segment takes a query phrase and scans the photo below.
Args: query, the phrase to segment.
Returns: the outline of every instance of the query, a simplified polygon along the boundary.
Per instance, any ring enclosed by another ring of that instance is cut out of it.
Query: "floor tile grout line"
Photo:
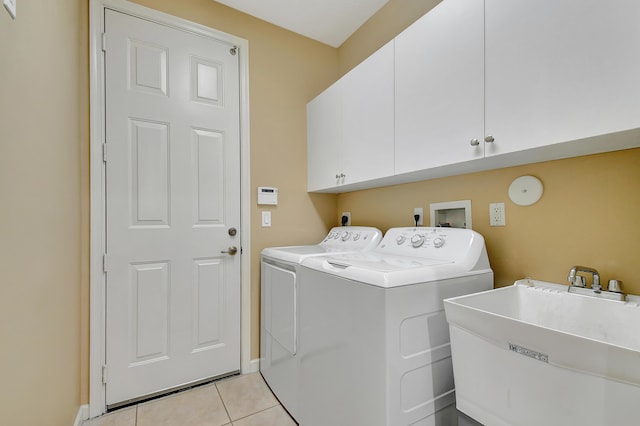
[[[235,377],[215,383],[216,389],[218,391],[221,400],[229,418],[232,425],[235,422],[257,414],[262,412],[282,405],[265,382],[262,376],[263,375],[259,375],[260,381],[266,386],[269,393],[274,397],[275,401],[274,405],[270,406],[238,418],[239,419],[233,419],[228,410],[223,397],[222,396],[219,386],[221,384],[230,382],[243,376],[241,375],[236,377]],[[288,413],[286,414],[290,417]]]
[[[232,423],[258,414],[277,407],[282,406],[280,405],[282,404],[278,403],[277,404],[270,407],[265,408],[255,412],[239,418],[234,420],[232,420]],[[286,415],[290,417],[288,413]]]
[[[232,419],[228,409],[227,408],[226,404],[221,394],[220,390],[218,386],[218,383],[214,383],[216,391],[220,400],[222,403],[226,413],[229,420],[229,423],[225,423],[225,425],[229,424],[233,424],[233,419]]]

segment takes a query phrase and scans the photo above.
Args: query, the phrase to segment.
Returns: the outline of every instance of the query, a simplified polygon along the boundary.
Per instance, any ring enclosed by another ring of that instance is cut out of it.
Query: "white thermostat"
[[[274,187],[258,187],[258,205],[278,205],[278,189]]]

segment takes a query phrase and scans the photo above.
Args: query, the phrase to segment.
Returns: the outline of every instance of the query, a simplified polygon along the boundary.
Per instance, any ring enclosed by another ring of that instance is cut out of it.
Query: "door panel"
[[[105,54],[106,78],[106,164],[107,224],[106,322],[107,406],[116,404],[193,382],[237,371],[240,365],[240,257],[224,253],[232,245],[240,246],[240,235],[228,236],[228,229],[240,225],[239,73],[238,60],[232,45],[109,10],[105,14],[107,49]]]
[[[213,258],[211,259],[203,259],[194,261],[194,272],[193,305],[196,309],[193,312],[193,335],[195,339],[193,347],[193,351],[199,351],[209,349],[216,345],[221,343],[221,339],[224,334],[221,329],[223,322],[223,318],[221,318],[221,310],[214,310],[209,308],[212,306],[220,306],[224,299],[224,271],[221,260]]]
[[[342,166],[340,171],[346,175],[341,183],[349,184],[394,175],[394,42],[390,41],[342,78],[342,133],[341,152]]]
[[[331,188],[344,183],[340,175],[342,167],[340,148],[342,141],[342,82],[339,80],[307,104],[307,154],[308,158],[307,162],[308,170],[307,187],[308,191],[313,191]]]
[[[132,336],[132,341],[130,358],[132,363],[145,362],[167,356],[168,350],[168,314],[169,264],[165,263],[159,263],[132,265],[130,269],[131,277],[131,308],[130,317],[135,321]]]
[[[132,208],[132,226],[169,225],[170,197],[169,191],[168,123],[155,123],[136,120],[130,120],[131,160],[129,174],[133,177],[130,192],[131,199],[129,203]]]
[[[612,0],[605,2],[592,0],[538,1],[514,0],[486,0],[485,5],[486,31],[486,134],[494,135],[495,141],[486,156],[521,151],[636,128],[640,125],[640,24],[640,1]]]
[[[199,129],[194,129],[192,134],[194,159],[192,169],[194,174],[193,189],[197,195],[194,201],[193,211],[197,213],[193,224],[199,226],[214,225],[224,223],[224,212],[222,208],[224,204],[224,171],[225,167],[224,160],[224,135],[215,131]]]
[[[484,39],[483,2],[472,0],[448,0],[442,2],[396,37],[395,55],[395,173],[399,174],[470,161],[484,156],[483,144],[470,145],[472,139],[482,139],[484,132]]]

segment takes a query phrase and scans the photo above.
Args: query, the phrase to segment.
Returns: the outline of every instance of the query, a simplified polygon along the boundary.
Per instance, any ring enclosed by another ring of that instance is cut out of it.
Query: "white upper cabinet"
[[[308,191],[316,191],[334,187],[339,184],[341,171],[340,156],[340,148],[342,137],[342,114],[341,81],[338,81],[307,104],[307,151],[308,179],[307,183]]]
[[[438,5],[309,104],[309,190],[340,192],[622,149],[640,146],[640,0],[444,0]]]
[[[339,186],[350,185],[394,175],[394,44],[392,40],[310,102],[307,106],[308,155],[308,191],[333,190]]]
[[[640,127],[640,0],[485,0],[486,32],[486,134],[495,137],[495,142],[487,148],[487,156],[515,152],[545,146],[555,148],[556,144]],[[575,155],[581,154],[581,147],[579,143],[570,146]],[[595,151],[606,151],[605,146]]]
[[[396,38],[395,139],[396,154],[394,171],[398,174],[468,161],[484,156],[484,48],[483,2],[475,0],[445,0],[403,32]]]
[[[342,78],[342,146],[341,155],[343,163],[344,185],[394,175],[394,44],[392,40]]]

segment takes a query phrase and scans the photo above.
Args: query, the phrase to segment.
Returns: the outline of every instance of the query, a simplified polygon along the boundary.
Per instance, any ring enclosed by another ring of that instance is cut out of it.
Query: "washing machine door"
[[[296,293],[297,289],[296,275],[295,270],[285,269],[286,265],[280,266],[276,263],[263,262],[262,290],[264,299],[263,307],[264,311],[264,327],[268,339],[272,339],[291,355],[295,355],[297,351]]]
[[[260,370],[266,382],[282,404],[293,417],[297,419],[298,411],[298,391],[299,361],[297,353],[297,314],[296,301],[298,285],[296,270],[294,265],[274,261],[270,259],[265,262],[264,257],[261,266],[262,273],[261,284],[262,282],[261,337],[260,341],[261,351]]]

